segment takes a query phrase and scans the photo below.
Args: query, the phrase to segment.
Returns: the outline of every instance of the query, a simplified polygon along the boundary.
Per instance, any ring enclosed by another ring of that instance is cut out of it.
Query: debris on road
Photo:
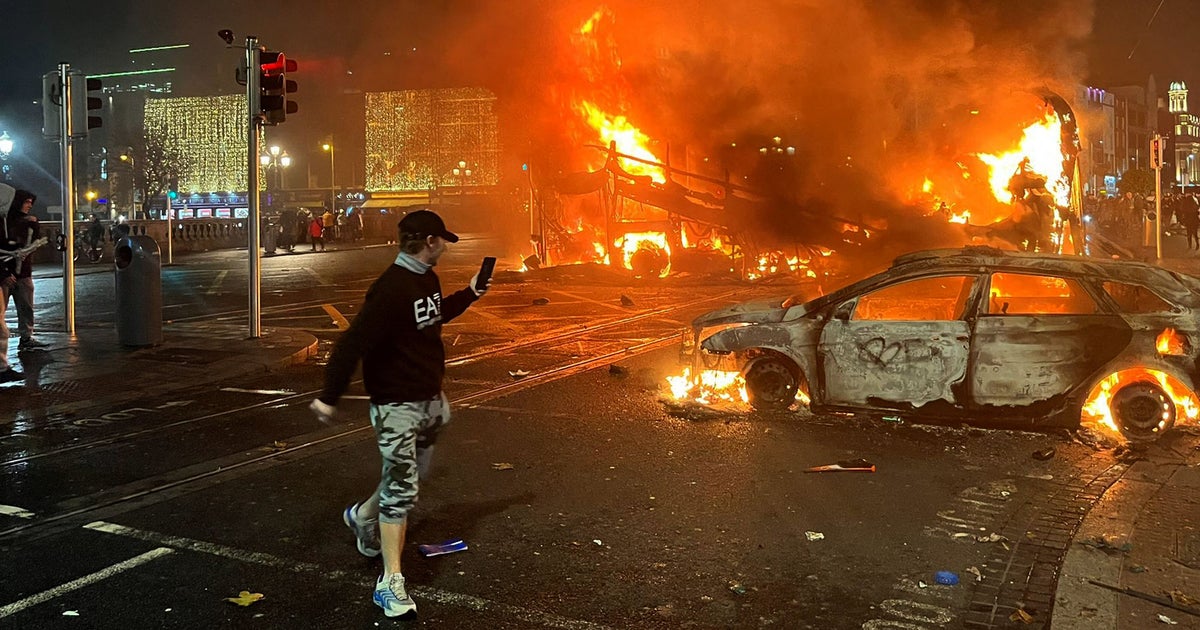
[[[1130,567],[1130,572],[1135,573],[1142,573],[1147,571],[1147,567],[1143,565],[1139,565],[1135,564]]]
[[[439,544],[425,544],[417,546],[419,551],[424,557],[431,557],[453,553],[467,550],[468,546],[463,539],[452,539]]]
[[[1045,449],[1039,450],[1031,454],[1033,458],[1040,461],[1046,461],[1052,459],[1056,454],[1056,450],[1053,446]]]
[[[616,376],[625,376],[629,374],[629,368],[615,364],[610,364],[609,369],[609,374]]]
[[[1157,614],[1157,620],[1161,623],[1169,625],[1178,625],[1178,622],[1163,614]]]
[[[532,302],[533,305],[545,305],[550,303],[550,299],[543,297],[538,297],[540,298],[535,298]]]
[[[67,610],[62,613],[62,616],[66,616],[77,617],[79,616],[79,612],[75,610]]]
[[[598,546],[602,546],[603,544],[601,540],[599,539],[594,539],[592,540],[593,544],[594,544]]]
[[[626,295],[622,294],[620,297],[620,302],[623,306],[630,307],[635,305],[634,301]]]
[[[265,598],[265,595],[261,593],[254,593],[242,590],[237,597],[233,597],[225,598],[226,601],[245,607],[250,605]]]
[[[729,586],[729,590],[734,593],[738,595],[744,595],[747,591],[745,586],[737,582],[732,582]]]
[[[1116,538],[1101,534],[1078,542],[1083,545],[1108,552],[1129,553],[1133,548],[1132,543],[1128,542],[1121,542]]]
[[[845,460],[837,462],[834,464],[816,466],[805,469],[804,473],[831,472],[838,472],[842,471],[855,472],[875,472],[876,468],[874,464],[864,459],[857,459],[855,460]]]
[[[903,421],[900,416],[884,416],[882,419],[883,421],[891,423],[902,423]]]
[[[1180,590],[1176,589],[1171,591],[1168,593],[1172,601],[1178,604],[1195,607],[1199,602],[1195,599],[1184,593]]]
[[[1034,616],[1022,608],[1018,608],[1010,615],[1009,620],[1014,622],[1019,621],[1028,624],[1032,624],[1034,621]]]
[[[984,536],[975,536],[976,542],[985,543],[993,543],[997,542],[1001,543],[1005,543],[1010,540],[1006,537],[994,532]]]
[[[983,578],[981,572],[978,568],[974,566],[970,566],[965,569],[964,572],[969,573],[975,576],[975,582],[982,582]]]
[[[504,470],[513,470],[514,466],[510,463],[504,462],[500,462],[491,464],[493,470],[503,471]]]
[[[527,376],[531,373],[528,371],[517,369],[519,370],[512,370],[508,371],[509,375],[514,379],[518,380]]]
[[[959,581],[958,575],[950,571],[939,571],[935,573],[935,582],[938,584],[950,586],[957,585]]]
[[[815,541],[822,540],[825,538],[824,534],[820,532],[810,531],[806,531],[805,536],[808,541]]]

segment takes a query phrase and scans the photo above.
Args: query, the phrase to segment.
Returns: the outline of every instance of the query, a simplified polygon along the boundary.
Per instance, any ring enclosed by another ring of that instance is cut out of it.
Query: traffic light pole
[[[248,237],[249,283],[249,324],[250,338],[255,339],[261,337],[260,212],[259,183],[259,160],[258,151],[260,127],[260,108],[255,105],[259,102],[260,92],[260,50],[257,37],[248,35],[246,42],[247,129],[248,205],[247,233]]]
[[[71,109],[72,100],[71,83],[69,79],[70,65],[62,61],[59,65],[59,73],[61,104],[60,110],[61,140],[60,150],[62,183],[62,230],[65,245],[63,271],[64,318],[65,330],[68,334],[75,334],[75,281],[74,258],[74,218],[75,212],[74,159],[72,139],[73,135]]]

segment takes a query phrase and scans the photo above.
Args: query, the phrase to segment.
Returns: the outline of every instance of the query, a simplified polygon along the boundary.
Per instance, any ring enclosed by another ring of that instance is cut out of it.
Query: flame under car
[[[741,304],[708,313],[693,321],[693,361],[702,367],[740,369],[750,401],[756,408],[786,408],[803,392],[815,411],[898,411],[913,419],[964,421],[986,425],[1039,427],[1078,426],[1082,414],[1105,420],[1132,442],[1155,441],[1181,417],[1196,418],[1197,342],[1200,337],[1200,279],[1141,263],[1003,251],[985,246],[918,252],[901,256],[885,271],[808,302],[779,301]]]

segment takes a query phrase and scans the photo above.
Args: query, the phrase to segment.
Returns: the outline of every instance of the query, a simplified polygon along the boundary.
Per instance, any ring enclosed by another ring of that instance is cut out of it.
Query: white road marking
[[[31,607],[95,583],[173,552],[169,547],[160,547],[72,581],[25,598],[0,608],[0,619],[13,615]]]
[[[226,270],[222,270],[217,275],[212,282],[209,289],[206,293],[210,295],[217,293],[223,280],[229,272]]]
[[[223,387],[220,391],[240,393],[247,393],[269,395],[291,395],[296,393],[295,391],[279,390],[253,389],[247,389],[232,387]]]
[[[142,530],[97,520],[82,527],[88,529],[133,538],[169,547],[199,552],[248,563],[282,569],[297,573],[313,573],[328,579],[348,582],[367,588],[374,586],[375,578],[325,568],[313,563],[289,560],[268,554],[249,551],[203,541]],[[568,630],[613,630],[608,626],[582,620],[572,619],[536,610],[530,610],[474,596],[410,584],[407,589],[409,594],[421,599],[478,611],[496,612],[511,618],[553,628],[560,628]]]
[[[339,331],[343,331],[349,328],[349,321],[331,304],[323,304],[322,307],[335,323]]]
[[[32,512],[16,506],[6,505],[0,505],[0,515],[12,516],[18,518],[31,519],[36,515]]]

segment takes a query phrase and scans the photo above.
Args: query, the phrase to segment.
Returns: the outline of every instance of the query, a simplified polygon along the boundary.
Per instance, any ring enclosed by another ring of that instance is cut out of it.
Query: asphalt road
[[[404,570],[421,610],[419,622],[387,621],[369,601],[379,563],[359,557],[340,518],[343,507],[368,495],[378,478],[378,459],[361,397],[345,401],[336,426],[318,425],[304,408],[320,385],[322,358],[272,374],[142,399],[136,409],[98,406],[87,415],[122,414],[120,423],[81,424],[81,415],[34,420],[20,444],[0,440],[0,504],[22,506],[40,518],[0,515],[0,626],[161,628],[406,627],[451,628],[862,628],[1009,627],[1008,612],[1022,604],[1044,628],[1061,551],[1089,504],[1127,465],[1109,451],[1096,451],[1067,436],[895,423],[878,418],[732,411],[676,415],[661,403],[665,376],[678,372],[676,334],[692,316],[722,304],[794,290],[786,285],[752,286],[677,278],[667,282],[635,282],[567,268],[526,280],[503,273],[486,299],[444,330],[451,361],[446,387],[455,408],[410,527]],[[378,248],[330,254],[279,256],[264,260],[264,326],[301,326],[328,342],[337,337],[338,315],[351,319],[367,287],[395,250]],[[224,252],[195,257],[164,272],[167,317],[245,319],[245,272]],[[80,278],[80,325],[104,325],[109,275]],[[448,291],[467,280],[485,244],[466,241],[438,268]],[[804,468],[858,457],[875,463],[877,472],[805,474]],[[469,551],[423,559],[414,545],[465,538]],[[266,597],[246,608],[224,601],[244,589]],[[959,585],[937,585],[935,572],[957,573]],[[1048,462],[1030,456],[1049,446],[1057,452]],[[41,604],[27,598],[47,591],[58,595]]]

